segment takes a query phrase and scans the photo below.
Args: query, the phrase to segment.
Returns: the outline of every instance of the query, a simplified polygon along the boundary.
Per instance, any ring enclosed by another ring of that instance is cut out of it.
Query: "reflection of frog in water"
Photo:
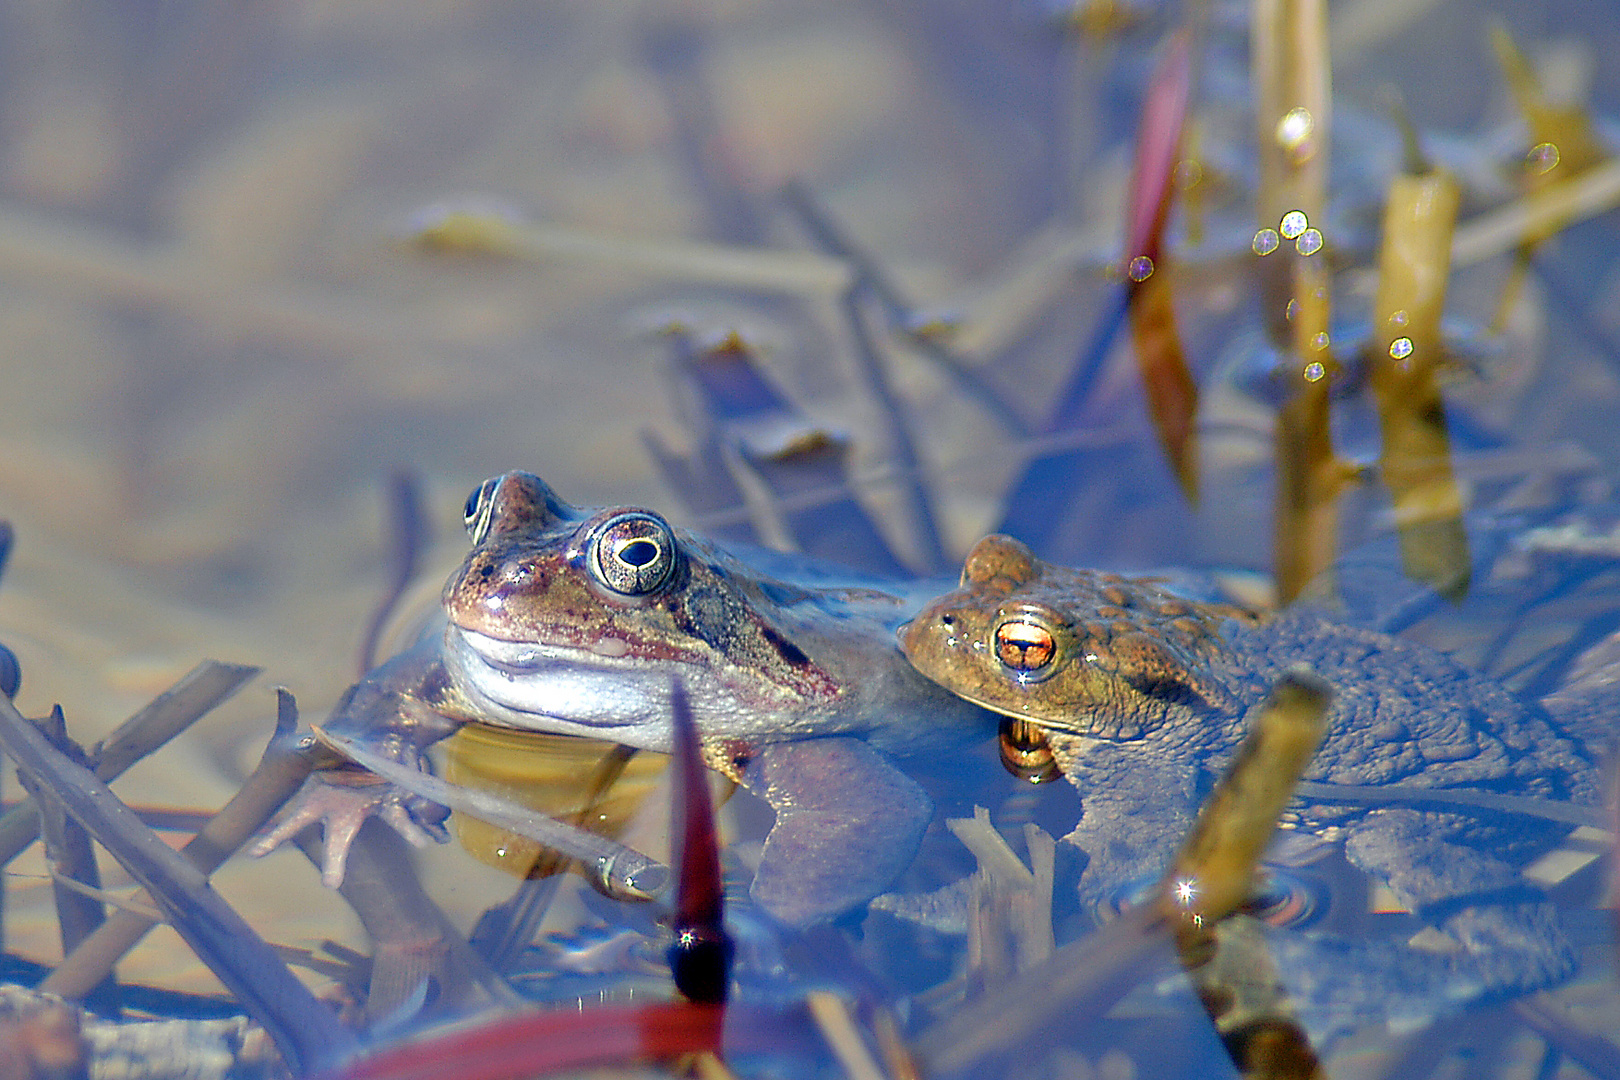
[[[466,722],[600,738],[659,752],[671,749],[669,694],[677,677],[686,688],[710,764],[769,802],[777,813],[752,890],[765,908],[788,922],[807,923],[838,914],[879,892],[908,865],[932,810],[928,799],[885,755],[932,753],[994,729],[984,713],[917,675],[895,646],[894,629],[932,588],[908,596],[873,584],[834,580],[805,560],[754,550],[748,563],[642,509],[579,510],[561,501],[538,477],[516,471],[484,483],[467,502],[467,524],[475,546],[443,591],[447,628],[373,671],[342,700],[326,728],[420,769],[427,748]],[[423,802],[353,770],[328,770],[314,778],[284,821],[257,847],[262,851],[316,820],[325,823],[329,885],[341,880],[343,855],[365,815],[377,814],[417,841],[444,818]]]
[[[1321,785],[1291,804],[1283,825],[1344,844],[1345,855],[1439,931],[1420,948],[1389,948],[1376,960],[1370,942],[1318,978],[1340,981],[1340,996],[1376,995],[1391,1015],[1423,1011],[1426,996],[1472,997],[1545,986],[1569,974],[1574,959],[1549,906],[1518,871],[1557,842],[1571,826],[1490,809],[1460,808],[1443,800],[1378,805],[1331,798],[1330,785],[1449,789],[1596,805],[1595,764],[1543,714],[1428,648],[1296,610],[1262,621],[1231,608],[1185,602],[1152,582],[1044,564],[1017,541],[994,535],[980,542],[966,560],[960,588],[927,606],[902,632],[902,648],[924,674],[971,700],[1038,727],[1084,802],[1080,824],[1067,838],[1090,857],[1081,879],[1082,898],[1098,903],[1162,869],[1196,812],[1200,798],[1242,737],[1244,715],[1283,670],[1306,663],[1335,687],[1328,734],[1306,778]],[[1307,949],[1304,938],[1294,934],[1284,947]]]

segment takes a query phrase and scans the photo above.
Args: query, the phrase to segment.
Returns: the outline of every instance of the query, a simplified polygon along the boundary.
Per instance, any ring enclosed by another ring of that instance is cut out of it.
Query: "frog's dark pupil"
[[[617,556],[620,560],[628,564],[639,568],[644,567],[651,563],[658,557],[659,549],[657,545],[648,539],[637,539],[626,543],[617,550]]]

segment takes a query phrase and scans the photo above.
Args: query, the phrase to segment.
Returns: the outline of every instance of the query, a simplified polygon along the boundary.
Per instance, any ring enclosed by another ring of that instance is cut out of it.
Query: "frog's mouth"
[[[452,625],[447,659],[463,691],[517,715],[506,719],[518,726],[565,732],[627,727],[666,727],[674,665],[635,657],[606,655],[590,651],[502,640]]]

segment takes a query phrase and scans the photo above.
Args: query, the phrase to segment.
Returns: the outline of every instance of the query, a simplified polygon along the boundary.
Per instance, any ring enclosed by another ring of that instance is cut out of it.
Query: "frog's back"
[[[1585,748],[1558,728],[1545,711],[1429,647],[1332,620],[1308,609],[1283,614],[1258,626],[1229,628],[1234,665],[1247,685],[1242,696],[1256,701],[1277,675],[1294,664],[1306,664],[1334,686],[1337,695],[1329,719],[1329,733],[1306,779],[1358,786],[1460,787],[1531,798],[1598,805],[1597,767]],[[1486,812],[1468,816],[1494,836],[1505,826]],[[1320,816],[1329,821],[1352,811],[1322,806]],[[1541,832],[1518,819],[1514,827],[1529,834]]]

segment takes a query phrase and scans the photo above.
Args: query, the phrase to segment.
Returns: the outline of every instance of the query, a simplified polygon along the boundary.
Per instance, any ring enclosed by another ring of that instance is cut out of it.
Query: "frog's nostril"
[[[953,627],[955,624],[954,616],[950,614],[944,614],[940,616],[940,623],[947,627]]]

